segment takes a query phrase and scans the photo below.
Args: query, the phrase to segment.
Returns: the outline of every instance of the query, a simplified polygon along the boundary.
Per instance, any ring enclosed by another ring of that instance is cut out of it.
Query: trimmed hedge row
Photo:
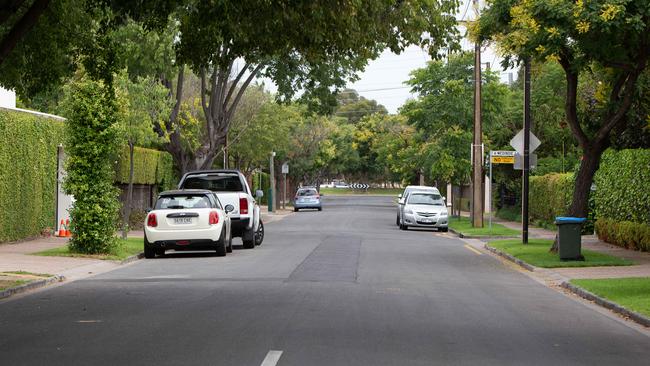
[[[620,221],[613,219],[603,218],[599,218],[596,222],[595,226],[599,239],[615,245],[634,250],[650,251],[650,226],[645,224],[626,221]]]
[[[11,241],[39,235],[43,230],[54,227],[56,191],[57,145],[64,143],[63,122],[55,119],[39,117],[28,113],[2,110],[0,114],[0,241]]]
[[[607,150],[602,157],[600,167],[595,177],[596,190],[593,194],[596,217],[612,219],[619,221],[628,221],[650,225],[650,149],[630,149],[621,151]]]
[[[174,174],[172,157],[169,153],[151,149],[136,147],[134,149],[134,184],[144,184],[157,185],[162,189],[171,189],[176,185],[177,181]],[[128,146],[125,146],[120,152],[119,158],[116,165],[116,177],[114,181],[128,185],[130,164]]]
[[[574,186],[574,179],[572,173],[554,173],[541,176],[536,176],[530,177],[530,190],[529,213],[531,221],[536,220],[546,223],[550,223],[554,222],[556,216],[565,216],[571,203]]]

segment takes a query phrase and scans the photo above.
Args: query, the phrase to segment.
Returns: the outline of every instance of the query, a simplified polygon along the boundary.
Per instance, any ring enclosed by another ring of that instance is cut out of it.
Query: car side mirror
[[[230,204],[229,204],[227,205],[226,205],[224,209],[226,213],[230,213],[230,212],[234,211],[234,206]]]
[[[257,190],[255,194],[255,197],[258,199],[263,197],[264,195],[263,190]]]
[[[444,196],[443,196],[440,198],[444,201],[446,201],[446,197]]]
[[[152,208],[150,207],[146,209],[145,210],[146,213],[150,213],[152,210]]]
[[[398,195],[398,199],[402,199],[402,197],[403,197],[401,193],[399,194]]]

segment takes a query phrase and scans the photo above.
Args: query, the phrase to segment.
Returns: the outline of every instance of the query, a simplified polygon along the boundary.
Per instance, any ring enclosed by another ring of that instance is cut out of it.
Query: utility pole
[[[531,122],[530,107],[530,59],[526,58],[524,61],[524,136],[523,159],[523,167],[522,172],[523,176],[522,189],[522,243],[527,245],[528,241],[529,204],[529,182],[530,160],[530,126]]]
[[[481,47],[480,42],[475,43],[474,72],[474,125],[472,151],[472,206],[471,211],[473,227],[483,227],[483,185],[482,181],[483,173],[483,155],[482,132],[481,109]],[[478,0],[472,0],[477,22],[479,17],[479,4]]]
[[[274,171],[274,158],[276,154],[275,151],[272,151],[270,157],[270,186],[271,193],[269,196],[269,211],[274,213],[276,204],[275,199],[275,193],[276,185]]]

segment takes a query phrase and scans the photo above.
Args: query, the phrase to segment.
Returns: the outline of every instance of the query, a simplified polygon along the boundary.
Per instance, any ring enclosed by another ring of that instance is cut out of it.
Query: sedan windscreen
[[[187,177],[183,184],[183,189],[204,189],[219,192],[240,192],[245,191],[238,175],[218,175],[210,174],[212,175],[191,176]]]
[[[419,193],[414,193],[409,196],[408,204],[421,205],[429,205],[444,206],[444,201],[443,203],[442,198],[439,194]]]
[[[199,208],[210,208],[211,206],[209,199],[204,195],[176,195],[174,196],[164,196],[158,199],[156,203],[155,209],[176,209]]]

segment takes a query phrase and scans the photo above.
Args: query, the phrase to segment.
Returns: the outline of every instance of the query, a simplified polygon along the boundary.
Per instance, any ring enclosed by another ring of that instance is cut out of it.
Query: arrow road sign
[[[523,130],[521,130],[511,139],[510,144],[519,154],[524,155],[524,134]],[[540,146],[541,142],[531,131],[530,133],[530,138],[529,153],[531,153],[535,150]]]

